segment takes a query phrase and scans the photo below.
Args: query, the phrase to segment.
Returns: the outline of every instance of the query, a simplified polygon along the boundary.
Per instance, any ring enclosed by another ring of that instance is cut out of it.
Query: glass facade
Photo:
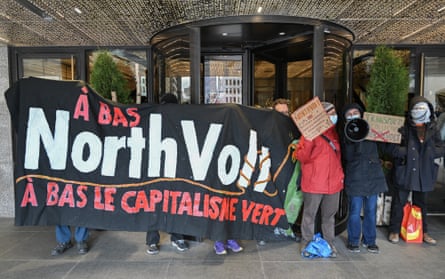
[[[136,51],[121,49],[115,49],[107,51],[112,57],[118,69],[123,75],[130,93],[131,103],[136,103],[147,102],[147,66],[146,51]],[[88,73],[87,82],[89,82],[91,73],[98,54],[104,50],[86,51],[87,59],[87,66],[88,64],[87,73]]]
[[[74,80],[76,71],[76,60],[74,56],[67,58],[25,58],[22,60],[23,70],[23,77],[35,77],[48,79],[59,80]]]
[[[288,98],[291,102],[291,110],[295,110],[316,95],[322,95],[327,100],[341,104],[345,102],[348,90],[349,56],[351,45],[352,33],[344,28],[322,21],[324,27],[321,32],[323,39],[320,43],[324,52],[321,57],[314,57],[313,51],[314,37],[315,27],[314,22],[303,19],[299,21],[294,18],[275,16],[265,16],[260,23],[256,17],[246,16],[225,21],[211,20],[201,21],[190,27],[186,24],[167,29],[153,36],[150,41],[152,47],[155,85],[154,96],[174,91],[176,95],[186,94],[186,99],[193,103],[235,103],[259,107],[269,107],[275,98]],[[180,88],[184,75],[197,83],[190,85],[190,97]],[[316,77],[324,83],[324,92],[314,92],[314,71]],[[322,72],[318,72],[313,67],[313,59],[321,60]],[[177,75],[171,75],[174,70]]]
[[[441,97],[445,94],[445,57],[441,56],[424,56],[423,59],[424,76],[423,81],[423,95],[432,103],[436,110],[441,112],[445,111],[445,97]]]
[[[208,104],[227,103],[231,103],[242,104],[242,65],[241,56],[234,55],[236,56],[206,56],[204,59],[204,80],[203,84],[204,90],[204,103]]]
[[[253,94],[254,98],[254,106],[261,107],[271,107],[273,101],[276,94],[275,90],[276,86],[276,66],[271,62],[264,60],[257,59],[254,63],[254,90]]]

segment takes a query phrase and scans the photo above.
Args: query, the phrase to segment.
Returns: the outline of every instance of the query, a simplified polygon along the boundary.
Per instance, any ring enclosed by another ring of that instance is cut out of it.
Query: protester
[[[160,237],[159,231],[148,231],[146,234],[146,242],[147,246],[146,253],[150,255],[154,255],[159,253],[160,251],[159,247]],[[171,234],[171,238],[170,236],[172,246],[176,248],[178,251],[183,252],[189,249],[189,247],[188,243],[184,240],[184,236],[182,234],[172,233]]]
[[[396,189],[392,201],[388,240],[392,243],[398,243],[401,224],[403,217],[403,208],[408,199],[410,192],[413,204],[421,208],[422,214],[423,236],[423,242],[434,245],[438,242],[428,234],[427,212],[427,193],[433,191],[437,176],[438,166],[434,160],[443,156],[444,152],[439,130],[437,128],[432,104],[425,98],[421,96],[416,96],[411,99],[404,126],[400,131],[402,135],[401,145],[394,148],[393,155],[395,159],[394,164],[394,180]]]
[[[58,225],[55,227],[57,246],[51,251],[51,255],[54,256],[60,255],[73,246],[71,240],[72,234],[70,226],[62,225]],[[85,254],[90,250],[87,243],[87,239],[89,234],[88,228],[82,227],[75,227],[74,238],[76,242],[77,249],[79,254]]]
[[[289,100],[283,98],[279,98],[275,100],[272,105],[273,110],[274,110],[283,114],[287,116],[289,116]]]
[[[289,112],[289,100],[287,99],[281,98],[277,98],[279,99],[275,99],[272,105],[272,109],[283,114],[284,115],[289,117],[290,113]],[[292,238],[294,238],[296,242],[300,242],[301,238],[297,235],[292,232]],[[256,243],[261,246],[262,246],[266,245],[266,241],[264,240],[260,240]],[[294,224],[289,224],[292,229],[294,225]],[[299,231],[299,226],[296,225],[298,228]]]
[[[342,157],[344,165],[345,181],[345,190],[348,197],[349,205],[349,213],[347,227],[348,236],[347,241],[347,249],[351,252],[360,252],[360,241],[363,245],[370,253],[379,253],[379,248],[376,244],[376,221],[377,199],[379,193],[386,192],[388,188],[379,157],[378,144],[374,141],[363,140],[359,141],[351,141],[343,132],[342,143]],[[343,111],[343,116],[347,123],[355,119],[361,119],[363,116],[363,108],[355,103],[346,105]],[[361,215],[363,209],[363,221]],[[360,131],[365,136],[367,134]]]
[[[147,246],[146,253],[150,255],[154,255],[159,253],[159,248],[160,236],[159,231],[148,231],[146,234],[146,242]],[[172,246],[176,248],[178,251],[183,252],[189,249],[188,243],[184,239],[184,235],[176,233],[171,233],[171,238],[170,236]],[[172,103],[177,104],[178,102],[177,96],[171,93],[165,93],[162,97],[159,104],[163,104]]]
[[[343,188],[343,180],[344,176],[341,161],[341,154],[339,138],[335,129],[335,125],[337,121],[337,116],[335,108],[333,104],[326,102],[322,102],[323,106],[334,125],[313,140],[309,140],[302,136],[299,142],[294,155],[296,159],[300,161],[302,174],[301,179],[301,187],[303,194],[303,212],[301,228],[302,233],[301,250],[304,257],[310,255],[304,255],[307,244],[313,239],[315,227],[315,221],[319,207],[321,210],[321,227],[324,239],[331,245],[332,250],[331,257],[337,257],[337,251],[334,244],[335,234],[335,215],[338,209],[340,192]]]

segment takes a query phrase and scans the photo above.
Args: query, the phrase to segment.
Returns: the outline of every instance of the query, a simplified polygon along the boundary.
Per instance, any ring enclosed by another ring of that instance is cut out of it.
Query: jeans
[[[62,225],[57,225],[56,228],[56,241],[59,243],[65,243],[70,241],[71,239],[71,230],[70,226]],[[76,242],[86,241],[88,237],[88,228],[84,227],[76,227],[75,230],[74,234],[74,238]]]
[[[352,245],[359,245],[361,235],[363,235],[363,244],[368,245],[375,245],[376,237],[376,218],[377,198],[377,194],[367,196],[349,196],[349,215],[347,227],[348,237],[348,243]],[[361,211],[362,207],[364,212],[363,221],[361,219]]]

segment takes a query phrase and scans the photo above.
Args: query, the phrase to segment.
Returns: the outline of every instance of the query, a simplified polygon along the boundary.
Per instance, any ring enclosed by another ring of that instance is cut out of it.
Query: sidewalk
[[[378,236],[377,243],[380,247],[380,254],[370,254],[364,249],[359,253],[349,253],[345,247],[346,231],[336,238],[336,244],[339,254],[336,259],[318,259],[312,260],[302,259],[298,253],[300,245],[291,241],[268,243],[264,246],[258,246],[256,241],[240,241],[244,247],[244,251],[236,254],[230,252],[224,256],[216,256],[213,250],[213,242],[206,240],[202,242],[190,242],[191,249],[184,253],[177,252],[171,245],[169,235],[161,233],[161,252],[157,255],[145,255],[145,233],[139,232],[105,231],[91,231],[90,242],[91,250],[87,255],[78,255],[76,249],[72,248],[60,256],[52,257],[50,253],[55,244],[54,227],[14,227],[12,218],[0,218],[0,278],[37,278],[41,279],[54,278],[74,279],[93,278],[115,279],[120,278],[191,278],[195,279],[204,278],[216,279],[221,278],[312,278],[423,278],[445,278],[445,216],[429,216],[430,234],[439,241],[437,247],[424,244],[407,244],[402,241],[398,244],[391,244],[386,239],[386,228],[378,228]]]

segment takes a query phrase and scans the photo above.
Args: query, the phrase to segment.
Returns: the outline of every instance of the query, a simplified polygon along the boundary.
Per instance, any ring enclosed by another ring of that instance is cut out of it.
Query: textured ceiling
[[[200,0],[28,0],[0,0],[0,43],[16,46],[140,46],[147,45],[150,38],[157,32],[169,27],[198,20],[229,16],[258,15],[258,7],[262,7],[261,15],[274,15],[303,17],[327,20],[349,28],[355,35],[355,44],[441,44],[445,42],[445,11],[440,11],[445,5],[445,0],[326,0]],[[76,7],[82,10],[81,14],[74,12]],[[35,7],[26,8],[26,2],[30,3]],[[49,19],[44,19],[46,15]]]

